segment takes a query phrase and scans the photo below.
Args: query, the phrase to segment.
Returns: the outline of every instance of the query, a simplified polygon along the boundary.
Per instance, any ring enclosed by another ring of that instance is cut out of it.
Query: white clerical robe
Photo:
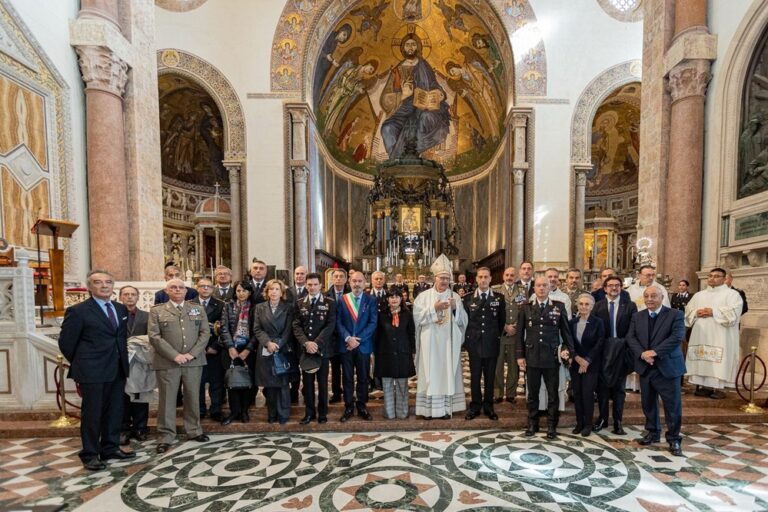
[[[414,302],[413,310],[416,327],[416,362],[417,378],[416,415],[437,418],[467,409],[463,381],[461,359],[461,349],[468,320],[461,298],[457,293],[447,290],[441,293],[433,288],[420,293]],[[452,315],[450,308],[438,314],[434,306],[438,300],[447,300],[451,298],[455,299],[456,309]]]
[[[743,302],[739,293],[725,285],[710,287],[696,293],[686,306],[685,315],[686,327],[692,327],[687,353],[686,364],[690,383],[716,389],[727,387],[733,387],[740,362],[739,323]],[[702,318],[696,316],[697,309],[711,308],[714,316]]]
[[[643,286],[638,283],[633,283],[627,290],[630,296],[630,299],[637,305],[637,310],[640,311],[647,309],[644,302],[643,294],[647,286]],[[640,381],[638,373],[633,372],[626,377],[625,388],[636,392],[640,391]],[[671,305],[668,293],[665,287],[659,283],[656,283],[657,288],[661,289],[663,298],[662,303],[664,306],[671,307]]]

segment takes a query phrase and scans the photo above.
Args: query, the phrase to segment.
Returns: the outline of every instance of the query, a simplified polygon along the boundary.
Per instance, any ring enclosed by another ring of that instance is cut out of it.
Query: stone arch
[[[158,75],[174,73],[190,78],[201,85],[210,95],[216,103],[222,115],[224,126],[224,161],[241,161],[245,159],[246,153],[246,136],[243,110],[237,94],[233,86],[221,72],[211,64],[196,56],[178,49],[162,49],[157,51],[158,67]]]
[[[307,94],[305,84],[308,67],[312,62],[310,47],[322,45],[322,39],[354,2],[339,2],[332,0],[301,0],[287,2],[274,33],[271,60],[271,91],[297,97]],[[514,66],[514,96],[547,96],[547,77],[546,54],[543,41],[533,9],[528,0],[523,0],[511,3],[504,0],[488,0],[474,3],[475,7],[491,9],[494,19],[489,24],[500,21],[507,36],[506,43],[511,44],[513,54],[519,56]],[[286,42],[290,48],[285,50]]]
[[[591,129],[593,117],[601,103],[613,92],[620,87],[640,80],[642,67],[640,60],[633,60],[619,64],[607,69],[590,82],[580,96],[575,106],[571,126],[571,166],[591,166]]]

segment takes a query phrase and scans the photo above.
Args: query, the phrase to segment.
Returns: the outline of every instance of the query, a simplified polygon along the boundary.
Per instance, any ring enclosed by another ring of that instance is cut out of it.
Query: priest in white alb
[[[709,274],[706,289],[697,292],[691,299],[685,309],[685,318],[686,326],[692,328],[687,352],[686,363],[690,383],[697,385],[695,396],[708,396],[715,399],[725,398],[722,388],[734,386],[740,360],[739,325],[743,302],[739,293],[725,285],[726,270],[714,267]]]
[[[461,365],[461,349],[468,318],[459,295],[450,289],[452,270],[451,263],[446,256],[441,254],[431,266],[435,284],[433,288],[420,293],[413,304],[413,311],[416,328],[416,361],[417,377],[416,414],[428,418],[448,419],[455,413],[466,409],[466,404]]]

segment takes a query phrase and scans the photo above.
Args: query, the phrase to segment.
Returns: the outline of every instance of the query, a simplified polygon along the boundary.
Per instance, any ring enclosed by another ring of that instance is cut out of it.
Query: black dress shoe
[[[315,419],[315,416],[313,415],[306,415],[298,422],[302,425],[306,425],[310,423],[311,421]]]
[[[93,471],[97,471],[106,469],[106,465],[97,458],[95,457],[83,462],[83,467],[88,470]]]
[[[116,460],[125,460],[132,459],[136,457],[136,452],[126,452],[122,450],[117,450],[117,451],[101,456],[101,460],[104,461],[113,459]]]
[[[201,434],[197,436],[190,439],[197,442],[208,442],[210,439],[208,435],[204,434]]]
[[[334,394],[329,401],[329,403],[337,403],[341,402],[341,396],[336,394]]]
[[[450,420],[451,418],[451,414],[446,414],[443,416],[436,419],[445,420]]]
[[[222,425],[226,426],[232,423],[234,418],[234,415],[230,414],[231,415],[228,415],[221,420]]]
[[[711,395],[712,391],[707,388],[701,386],[697,386],[695,392],[694,391],[694,396],[701,397],[707,397]]]
[[[599,420],[593,427],[593,432],[598,432],[607,427],[608,423],[607,420],[603,419],[599,419]]]
[[[122,446],[126,446],[130,444],[130,433],[128,432],[124,432],[120,433],[119,445]]]
[[[588,426],[586,427],[584,427],[581,431],[581,436],[584,437],[588,437],[591,433],[592,429]]]
[[[557,438],[557,434],[556,430],[550,429],[549,429],[546,434],[546,439],[551,440],[553,440]]]
[[[643,438],[638,439],[638,443],[643,446],[646,446],[651,445],[660,441],[660,437],[657,436],[651,433],[647,433]]]
[[[161,454],[166,452],[170,449],[171,445],[167,443],[161,443],[157,445],[156,450],[158,454]]]
[[[579,425],[578,425],[571,430],[572,434],[579,434],[583,429],[583,427]]]
[[[624,430],[620,421],[616,421],[615,423],[614,421],[614,426],[613,433],[617,435],[625,435],[626,433]]]
[[[707,396],[712,399],[725,399],[727,395],[723,392],[718,390],[714,390]]]
[[[217,412],[210,414],[210,419],[214,421],[221,422],[223,418],[222,413],[220,412]]]
[[[363,408],[358,410],[358,416],[362,418],[367,421],[371,421],[373,418],[372,416],[366,408]]]
[[[147,440],[149,436],[149,435],[148,431],[144,430],[139,430],[141,431],[136,432],[133,437],[137,440],[141,442],[143,442]]]
[[[345,409],[344,413],[343,414],[340,419],[340,422],[344,423],[348,421],[353,415],[355,410],[351,409]]]
[[[486,411],[485,414],[489,419],[494,421],[498,420],[498,415],[492,410],[488,411]]]
[[[535,435],[539,430],[539,424],[529,423],[524,433],[525,437],[531,437]]]
[[[327,417],[323,416],[320,416],[318,419],[318,423],[320,424],[324,424],[328,422]]]
[[[478,416],[480,415],[479,411],[468,411],[465,415],[465,419],[468,420],[472,420]]]
[[[669,443],[669,450],[672,455],[677,456],[683,456],[682,450],[681,447],[681,441],[677,440],[679,441],[674,441]]]

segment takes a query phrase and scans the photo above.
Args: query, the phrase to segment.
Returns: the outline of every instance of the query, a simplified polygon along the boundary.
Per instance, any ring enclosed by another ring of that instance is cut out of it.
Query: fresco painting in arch
[[[326,37],[313,70],[312,99],[321,135],[332,156],[340,163],[358,171],[373,172],[378,163],[404,155],[406,139],[415,137],[417,154],[438,161],[451,173],[458,174],[481,166],[493,156],[503,135],[503,126],[506,110],[508,76],[496,43],[482,19],[466,3],[450,0],[364,0],[350,7]]]

